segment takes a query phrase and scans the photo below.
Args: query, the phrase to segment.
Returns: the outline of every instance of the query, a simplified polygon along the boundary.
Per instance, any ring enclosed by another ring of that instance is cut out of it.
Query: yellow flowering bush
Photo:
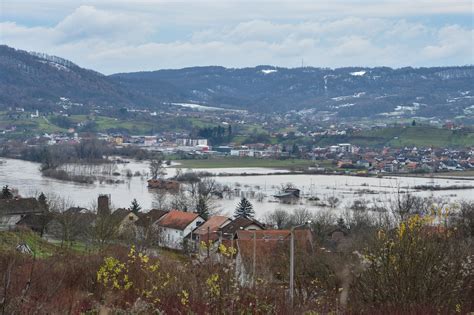
[[[168,287],[168,286],[173,279],[169,273],[160,272],[160,266],[158,261],[153,262],[146,254],[137,252],[134,246],[132,246],[127,256],[126,262],[113,257],[106,257],[103,263],[97,272],[97,282],[101,284],[107,289],[120,293],[132,290],[135,295],[151,303],[155,304],[160,303],[160,292]]]
[[[228,247],[224,245],[226,244],[221,243],[218,248],[218,252],[224,256],[227,257],[234,257],[237,252],[236,248],[230,246]]]
[[[352,302],[357,311],[373,312],[377,309],[392,309],[402,312],[435,310],[448,313],[453,312],[466,301],[466,293],[472,290],[472,278],[474,274],[474,269],[465,263],[470,260],[469,252],[461,241],[454,238],[449,229],[440,225],[441,219],[450,213],[446,210],[433,212],[431,216],[424,217],[417,215],[412,216],[403,221],[393,230],[378,231],[377,236],[361,257],[363,272],[355,274],[355,281],[351,289]],[[365,303],[364,308],[369,306],[373,309],[357,309]]]
[[[220,292],[219,279],[219,275],[217,274],[213,274],[206,280],[206,284],[208,288],[208,293],[212,298],[216,298],[220,296]]]

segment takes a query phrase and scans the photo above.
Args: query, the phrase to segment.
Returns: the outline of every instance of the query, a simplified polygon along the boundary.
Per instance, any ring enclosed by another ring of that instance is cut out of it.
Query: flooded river
[[[235,168],[231,169],[201,169],[197,171],[206,171],[214,173],[231,173],[235,174],[248,173],[257,173],[263,175],[243,176],[231,176],[215,177],[216,181],[250,197],[255,209],[257,217],[262,217],[265,213],[278,208],[294,209],[300,207],[304,207],[315,211],[320,208],[305,198],[301,198],[297,204],[288,205],[278,203],[272,196],[277,193],[282,185],[290,183],[301,190],[302,197],[316,197],[323,201],[330,197],[336,197],[341,201],[339,207],[343,208],[351,204],[355,199],[365,199],[375,203],[386,203],[399,191],[408,191],[419,196],[426,196],[443,197],[453,202],[457,201],[474,199],[474,189],[423,191],[414,190],[414,186],[425,185],[437,185],[441,187],[456,186],[474,186],[474,180],[448,179],[436,179],[413,177],[385,177],[381,178],[326,175],[303,175],[285,174],[285,171],[260,168]],[[9,159],[3,159],[4,163],[0,164],[0,185],[7,185],[18,190],[21,195],[26,196],[41,192],[58,195],[70,200],[75,206],[89,207],[96,199],[99,194],[110,194],[112,203],[116,207],[129,207],[133,197],[137,199],[144,209],[150,209],[156,202],[156,191],[147,188],[148,162],[133,162],[126,164],[116,164],[116,172],[123,174],[114,177],[122,182],[114,184],[97,183],[93,184],[82,184],[42,177],[38,163]],[[232,215],[239,198],[215,200],[215,208],[225,214]],[[133,173],[140,172],[143,176],[126,177],[127,169]],[[167,168],[168,177],[175,175],[175,168]],[[251,196],[265,196],[261,202]],[[277,175],[267,175],[275,172],[282,172]]]

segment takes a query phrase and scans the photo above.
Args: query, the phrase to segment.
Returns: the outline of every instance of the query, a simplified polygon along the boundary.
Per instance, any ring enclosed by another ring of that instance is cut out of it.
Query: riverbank
[[[286,170],[285,174],[292,174],[297,175],[301,174],[316,175],[341,175],[363,177],[408,177],[431,178],[462,180],[474,180],[474,170],[442,172],[436,173],[393,173],[371,174],[367,173],[362,170],[350,170],[349,174],[345,169],[336,169],[330,160],[316,161],[300,159],[290,159],[284,160],[268,159],[246,158],[213,158],[211,159],[189,160],[180,160],[172,161],[177,164],[171,167],[178,168],[205,169],[211,169],[226,168],[231,170],[241,168],[262,168],[280,170]],[[277,171],[261,173],[255,172],[234,172],[230,171],[216,173],[213,175],[222,176],[248,176],[271,175],[281,175],[282,173]],[[308,170],[309,167],[320,167],[326,170]]]
[[[462,180],[470,180],[468,181],[474,180],[474,170],[469,170],[465,171],[459,171],[453,172],[455,171],[436,173],[425,173],[421,174],[417,173],[411,173],[403,174],[399,173],[387,174],[385,176],[402,177],[406,177],[429,178],[443,179]]]
[[[208,169],[217,168],[247,168],[251,167],[272,168],[293,170],[314,166],[317,164],[323,167],[330,166],[332,162],[328,161],[316,161],[300,159],[288,159],[282,160],[272,159],[242,158],[235,158],[232,157],[228,158],[214,158],[204,159],[182,160],[173,161],[180,164],[175,166],[176,167],[197,169],[204,168]]]

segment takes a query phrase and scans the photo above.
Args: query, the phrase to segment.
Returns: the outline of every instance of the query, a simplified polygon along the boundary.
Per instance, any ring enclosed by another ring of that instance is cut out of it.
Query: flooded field
[[[253,204],[257,217],[261,217],[266,213],[277,208],[293,209],[303,207],[316,211],[322,208],[321,204],[331,197],[339,199],[338,208],[347,208],[356,199],[364,199],[374,204],[386,204],[399,192],[409,192],[419,196],[441,197],[453,202],[464,200],[472,200],[474,196],[474,189],[451,189],[431,191],[414,189],[415,187],[433,185],[439,188],[466,186],[474,186],[474,180],[409,177],[393,177],[387,176],[382,178],[327,175],[289,174],[285,171],[265,168],[234,168],[230,169],[197,169],[215,174],[223,173],[238,174],[244,173],[261,174],[242,176],[238,175],[213,177],[217,183],[227,186],[233,193],[229,198],[216,199],[213,206],[222,213],[231,215],[241,195],[247,196]],[[107,167],[108,176],[115,179],[113,184],[108,181],[97,181],[93,184],[83,184],[43,177],[37,163],[11,159],[3,159],[4,163],[0,164],[0,184],[19,189],[20,194],[27,196],[40,192],[59,195],[70,200],[75,206],[89,207],[100,194],[110,194],[114,207],[128,207],[134,197],[145,209],[149,209],[157,203],[159,192],[147,188],[148,170],[148,162],[132,162]],[[301,197],[294,204],[281,204],[272,196],[279,192],[281,187],[289,183],[301,190]],[[174,176],[176,169],[171,167],[167,169],[167,177]],[[276,176],[267,174],[281,172]]]

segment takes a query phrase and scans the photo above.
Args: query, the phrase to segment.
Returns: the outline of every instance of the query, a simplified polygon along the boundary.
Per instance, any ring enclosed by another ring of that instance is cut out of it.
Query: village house
[[[119,208],[112,213],[112,217],[118,222],[118,232],[121,237],[131,237],[136,235],[136,230],[137,228],[135,224],[136,221],[139,220],[139,216],[131,211],[130,209],[123,208]]]
[[[147,212],[140,215],[138,220],[134,222],[137,227],[142,228],[146,228],[152,225],[156,222],[163,216],[168,213],[168,211],[156,209],[151,209],[151,210]]]
[[[152,209],[146,213],[142,213],[137,221],[134,222],[136,227],[136,235],[137,239],[143,241],[148,239],[152,239],[152,245],[159,245],[161,238],[158,227],[155,223],[162,217],[168,213],[168,211],[156,209]]]
[[[224,216],[212,216],[205,222],[201,225],[196,228],[188,237],[192,241],[191,246],[192,246],[191,250],[198,253],[200,259],[214,257],[218,259],[220,258],[219,255],[215,256],[214,254],[218,252],[218,248],[222,241],[224,235],[221,229],[233,221],[229,218]],[[203,247],[202,244],[207,244]],[[230,234],[225,236],[231,236]]]
[[[78,207],[70,207],[59,215],[50,215],[44,232],[45,232],[47,238],[66,239],[88,239],[89,227],[93,224],[96,219],[96,214],[86,208]]]
[[[224,239],[232,239],[237,231],[244,230],[261,230],[265,229],[265,225],[252,218],[244,216],[239,216],[229,223],[220,229],[220,236]]]
[[[192,236],[193,240],[198,244],[202,241],[206,242],[206,243],[210,242],[214,242],[222,238],[222,229],[227,225],[233,221],[225,216],[211,216],[208,220],[198,227],[193,231]]]
[[[28,215],[39,214],[37,215],[44,213],[45,209],[37,199],[33,198],[18,198],[14,199],[0,199],[0,230],[8,230],[16,228],[17,223],[21,221],[21,219]]]
[[[42,237],[47,231],[47,227],[53,218],[50,212],[45,211],[40,213],[31,213],[27,214],[20,219],[16,224],[17,227],[26,228],[31,230],[37,233]]]
[[[278,194],[274,195],[275,198],[279,200],[280,200],[280,202],[288,204],[292,203],[296,201],[300,198],[300,190],[296,188],[287,188]]]
[[[161,237],[160,241],[160,245],[168,248],[181,250],[185,248],[185,240],[187,237],[195,228],[204,223],[204,219],[196,213],[172,210],[161,217],[156,223]]]

